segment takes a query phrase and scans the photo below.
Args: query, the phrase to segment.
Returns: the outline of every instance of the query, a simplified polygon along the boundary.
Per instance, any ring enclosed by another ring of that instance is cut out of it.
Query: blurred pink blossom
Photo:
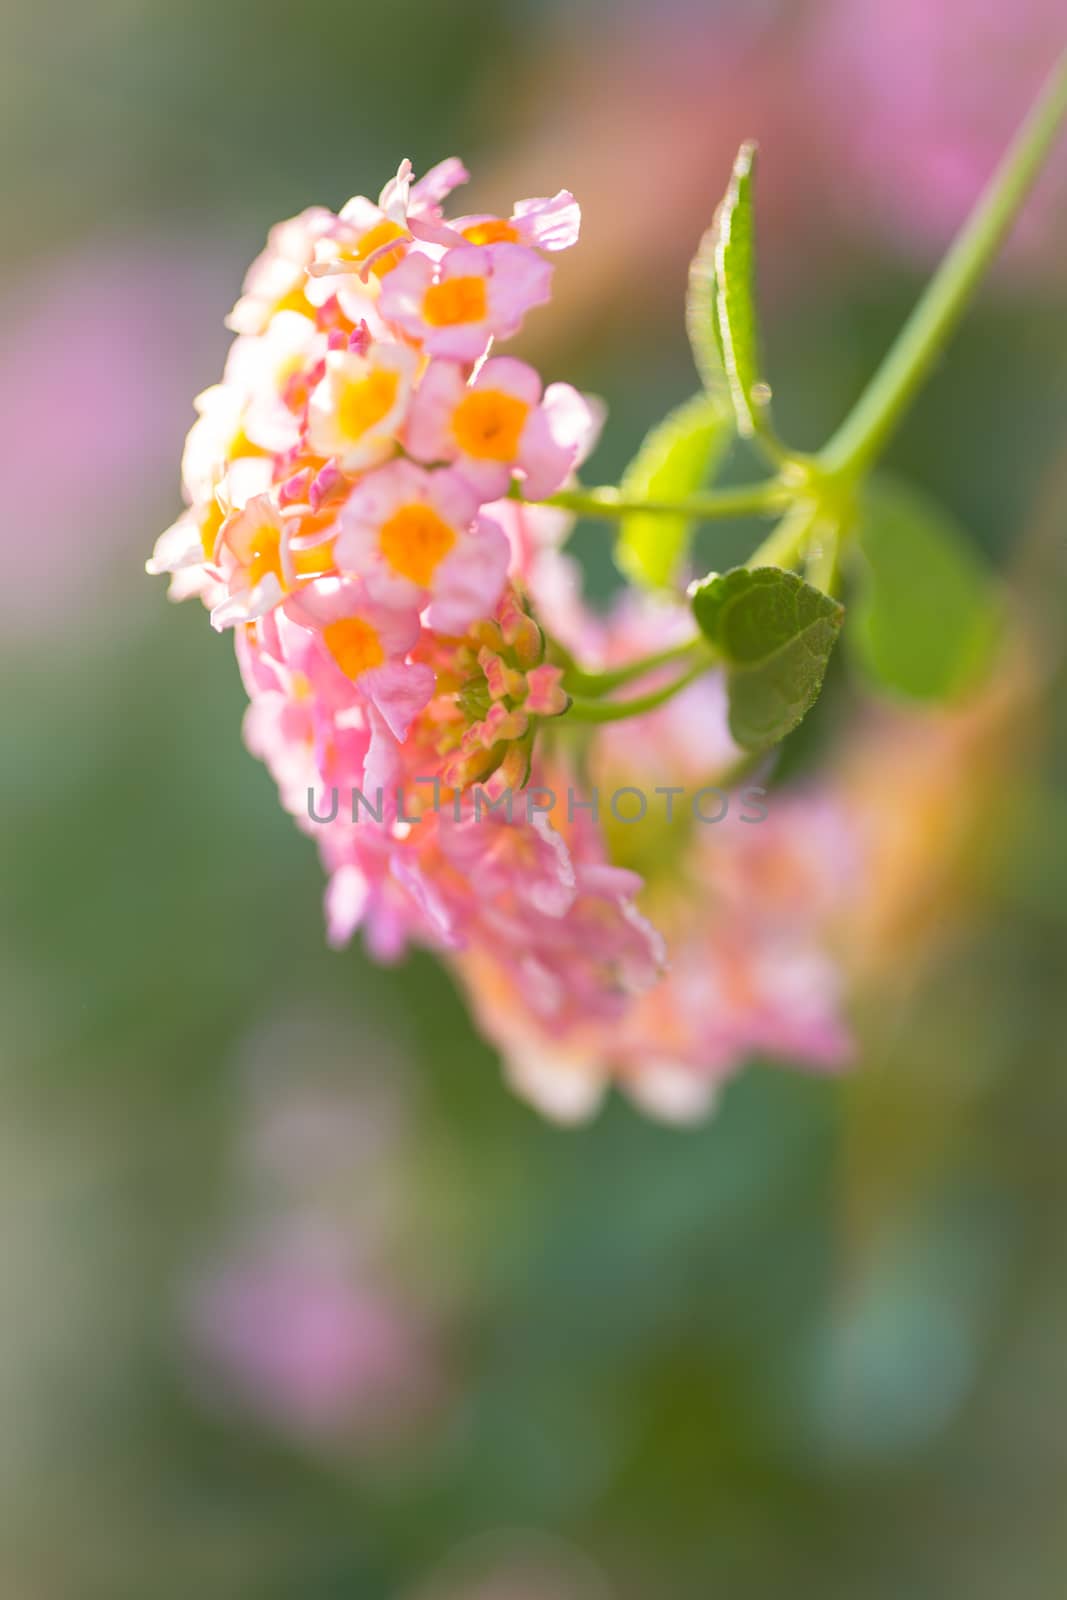
[[[345,1268],[335,1251],[316,1241],[272,1240],[265,1249],[225,1263],[193,1285],[188,1304],[189,1340],[207,1378],[223,1394],[282,1429],[307,1437],[392,1433],[417,1418],[436,1388],[427,1332],[399,1295]]]
[[[212,342],[198,331],[210,327],[226,268],[193,241],[123,241],[84,247],[52,265],[32,265],[20,276],[18,294],[0,301],[0,339],[7,397],[6,428],[9,487],[23,511],[4,520],[4,624],[26,630],[60,611],[87,617],[86,595],[105,597],[106,573],[135,552],[144,535],[145,503],[154,504],[169,476],[173,440],[187,422],[189,390],[200,382]]]
[[[228,1176],[227,1238],[190,1271],[180,1293],[180,1332],[198,1387],[212,1405],[246,1412],[306,1442],[380,1443],[424,1420],[443,1392],[436,1301],[426,1273],[414,1289],[405,1246],[412,1162],[403,1061],[393,1045],[365,1035],[362,1058],[366,1071],[353,1070],[351,1041],[339,1016],[293,1014],[273,1017],[249,1036],[238,1057],[239,1117]]]
[[[814,10],[808,48],[797,58],[826,147],[827,195],[846,201],[848,226],[889,236],[897,245],[924,257],[941,250],[965,218],[1067,40],[1067,14],[1061,0],[944,0],[938,5],[926,0],[826,0]],[[1044,252],[1048,266],[1058,192],[1062,199],[1067,185],[1067,156],[1062,152],[1022,215],[1015,237],[1017,251],[1032,258]]]

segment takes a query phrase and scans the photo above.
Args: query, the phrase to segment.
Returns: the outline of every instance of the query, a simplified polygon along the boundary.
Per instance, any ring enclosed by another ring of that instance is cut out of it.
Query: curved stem
[[[699,635],[683,644],[653,653],[614,669],[586,672],[574,664],[564,672],[564,687],[580,696],[598,697],[672,663],[685,661],[691,658],[696,648],[703,649],[705,642]]]
[[[563,718],[592,723],[600,723],[624,720],[644,714],[658,708],[704,673],[711,664],[710,658],[704,658],[663,688],[629,700],[609,702],[574,699]]]
[[[539,503],[588,517],[616,520],[633,513],[681,517],[694,521],[787,513],[746,564],[791,566],[803,556],[813,530],[830,508],[847,503],[857,483],[878,457],[946,342],[1019,211],[1067,113],[1067,54],[1065,50],[975,208],[928,284],[899,335],[849,416],[817,456],[778,455],[783,448],[774,437],[756,440],[780,467],[777,475],[761,482],[714,490],[678,499],[629,498],[612,486],[565,489]],[[587,674],[584,681],[597,681],[600,694],[646,669],[635,665],[635,670],[611,684]],[[618,715],[637,714],[624,709]]]
[[[980,201],[932,277],[902,331],[849,416],[821,453],[820,464],[829,476],[858,476],[878,455],[930,369],[1013,222],[1055,138],[1067,110],[1067,54],[1065,50],[992,177]]]
[[[759,514],[773,514],[788,505],[795,492],[794,488],[780,479],[770,479],[760,483],[710,491],[674,500],[661,500],[624,497],[618,489],[608,486],[563,490],[538,503],[589,517],[615,520],[632,513],[679,516],[700,520]]]
[[[766,566],[790,567],[800,558],[819,515],[820,507],[817,501],[804,500],[795,502],[777,526],[744,563],[751,568]]]
[[[839,586],[842,533],[840,526],[832,522],[821,524],[817,522],[812,532],[820,537],[809,537],[804,577],[809,584],[829,595],[835,595]]]

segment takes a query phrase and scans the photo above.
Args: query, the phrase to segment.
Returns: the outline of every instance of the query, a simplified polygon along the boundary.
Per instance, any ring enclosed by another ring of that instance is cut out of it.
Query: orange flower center
[[[218,534],[224,520],[224,515],[216,500],[213,498],[205,510],[200,526],[200,531],[205,560],[211,561],[214,557],[214,552]]]
[[[480,322],[486,318],[488,307],[486,280],[481,276],[466,276],[446,279],[429,287],[424,297],[423,312],[426,321],[432,326],[438,327]]]
[[[334,568],[333,541],[328,541],[303,549],[291,549],[293,568],[299,577],[308,577],[331,572]]]
[[[503,219],[486,219],[472,224],[463,231],[463,236],[471,243],[477,245],[488,245],[504,242],[519,242],[519,234],[513,224]]]
[[[499,390],[472,390],[457,406],[452,419],[453,434],[462,451],[472,457],[497,461],[513,461],[518,454],[519,440],[529,412],[529,407],[516,397]]]
[[[272,574],[284,585],[280,554],[280,537],[277,529],[272,524],[266,524],[257,531],[256,542],[248,567],[249,584],[255,588],[267,575]]]
[[[366,377],[349,381],[343,386],[338,403],[338,420],[341,431],[346,438],[359,439],[384,419],[395,404],[400,377],[395,371],[379,368],[371,371]]]
[[[385,559],[396,572],[422,587],[427,587],[431,584],[436,567],[455,544],[455,531],[429,506],[416,502],[400,508],[383,526],[380,533],[380,548]]]
[[[380,665],[385,658],[385,653],[377,632],[369,622],[354,616],[340,619],[323,627],[323,638],[327,648],[343,673],[353,680],[365,671]]]
[[[405,230],[398,224],[389,218],[384,218],[372,227],[361,239],[353,259],[363,262],[378,249],[394,239],[402,240],[406,238]],[[383,276],[397,265],[405,252],[399,247],[395,250],[386,252],[376,261],[371,269],[378,277]]]
[[[275,302],[271,314],[276,315],[282,311],[294,311],[309,317],[313,317],[316,309],[310,305],[306,297],[302,283],[290,289]]]

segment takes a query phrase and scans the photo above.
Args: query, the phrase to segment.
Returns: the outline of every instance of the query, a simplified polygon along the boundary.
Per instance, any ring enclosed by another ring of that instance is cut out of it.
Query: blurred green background
[[[606,395],[611,419],[591,476],[610,482],[652,420],[695,386],[680,316],[686,264],[743,137],[761,137],[760,244],[770,370],[785,436],[815,447],[845,413],[1025,106],[1066,30],[1057,0],[780,4],[367,0],[102,0],[83,8],[8,0],[0,82],[8,221],[0,277],[7,452],[2,533],[3,905],[0,930],[0,1595],[16,1600],[394,1600],[754,1600],[783,1595],[1049,1600],[1067,1591],[1067,1048],[1067,721],[1061,660],[1067,592],[1067,290],[1063,193],[1053,174],[892,451],[892,464],[945,501],[1009,580],[1037,661],[1038,745],[975,774],[995,802],[956,907],[909,884],[911,926],[952,925],[918,961],[907,942],[856,997],[864,1058],[842,1082],[816,1081],[765,1062],[729,1087],[716,1119],[692,1132],[659,1129],[619,1102],[579,1133],[549,1127],[508,1092],[445,974],[426,957],[386,972],[323,946],[320,867],[238,738],[242,696],[229,645],[141,570],[177,505],[177,463],[193,395],[222,369],[225,314],[270,222],[309,204],[377,191],[405,154],[421,169],[455,151],[475,170],[478,205],[572,187],[585,207],[585,236],[524,343],[546,371]],[[609,583],[602,532],[578,530],[594,589]]]

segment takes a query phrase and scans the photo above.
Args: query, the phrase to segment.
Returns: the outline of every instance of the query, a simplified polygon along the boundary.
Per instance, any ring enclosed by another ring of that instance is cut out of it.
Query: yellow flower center
[[[353,680],[365,671],[380,665],[385,658],[385,653],[377,632],[370,623],[359,617],[346,617],[324,626],[323,638],[328,650],[343,673]]]
[[[283,358],[279,359],[274,369],[273,379],[276,390],[282,395],[291,385],[293,380],[301,375],[306,364],[305,357],[297,353],[290,353]]]
[[[405,231],[399,224],[388,218],[384,218],[369,229],[360,241],[354,255],[356,261],[364,261],[378,249],[394,239],[402,239],[406,237]],[[403,257],[404,251],[400,247],[384,254],[376,261],[371,269],[378,277],[383,276],[395,267]]]
[[[329,541],[304,549],[292,550],[292,562],[296,575],[303,577],[313,576],[330,572],[334,566],[333,541]]]
[[[486,281],[483,276],[466,276],[446,279],[429,287],[424,297],[423,312],[426,321],[432,326],[451,326],[482,321],[486,318],[488,307]]]
[[[514,396],[498,390],[472,390],[457,406],[452,419],[453,434],[462,451],[472,457],[497,461],[513,461],[518,454],[519,442],[530,408]]]
[[[429,506],[417,502],[402,507],[387,520],[380,531],[380,548],[385,559],[396,572],[422,587],[427,587],[431,584],[436,567],[454,546],[456,537],[454,530]]]
[[[225,453],[226,460],[234,460],[247,457],[261,457],[268,454],[263,448],[251,442],[241,426],[231,435],[228,448]]]
[[[513,224],[503,219],[487,219],[473,224],[463,230],[463,236],[471,243],[477,245],[489,245],[504,242],[519,242],[519,234]]]
[[[313,317],[316,309],[310,305],[306,297],[302,283],[290,289],[273,304],[271,315],[274,316],[283,311],[294,311],[308,317]]]
[[[255,546],[248,564],[248,575],[250,584],[253,588],[260,583],[267,575],[272,574],[284,585],[280,554],[280,536],[278,531],[272,524],[266,524],[257,531]]]
[[[205,510],[203,518],[200,524],[200,531],[205,560],[213,560],[218,533],[224,520],[224,515],[216,500],[212,499]]]
[[[396,402],[399,380],[398,372],[383,368],[374,369],[365,377],[349,381],[343,386],[338,402],[338,421],[342,434],[349,439],[359,439],[384,419]]]

